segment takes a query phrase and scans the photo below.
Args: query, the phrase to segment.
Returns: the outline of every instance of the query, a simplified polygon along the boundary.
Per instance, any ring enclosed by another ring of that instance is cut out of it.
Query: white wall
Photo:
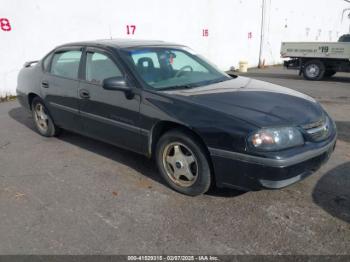
[[[0,17],[9,19],[11,26],[11,31],[4,31],[0,29],[0,96],[7,94],[15,94],[16,76],[25,61],[40,59],[46,53],[56,46],[67,42],[107,38],[123,38],[156,39],[182,43],[190,46],[211,60],[221,68],[226,70],[233,66],[237,67],[239,60],[247,60],[250,66],[256,66],[258,62],[261,24],[261,0],[104,0],[95,1],[83,0],[0,0]],[[349,30],[349,20],[346,16],[341,23],[341,16],[343,8],[350,8],[350,4],[340,0],[266,0],[266,12],[265,37],[263,55],[266,64],[281,63],[279,52],[281,41],[326,40],[335,41],[340,35]],[[127,35],[126,28],[127,24],[136,26],[135,35]],[[209,29],[209,37],[202,37],[202,29]],[[253,37],[248,40],[248,33]]]
[[[344,9],[350,8],[350,4],[342,0],[266,0],[267,4],[266,11],[268,19],[266,27],[267,36],[264,51],[264,56],[269,65],[280,62],[280,45],[281,41],[337,41],[342,34],[349,32],[349,26],[350,20],[348,17],[350,10],[346,12],[342,21],[342,13]]]

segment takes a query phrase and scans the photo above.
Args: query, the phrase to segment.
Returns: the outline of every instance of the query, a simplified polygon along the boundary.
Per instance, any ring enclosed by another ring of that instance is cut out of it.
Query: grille
[[[309,124],[303,126],[304,129],[306,133],[310,140],[315,141],[320,141],[324,140],[329,137],[330,133],[330,121],[328,117],[325,117],[325,118],[319,121]]]

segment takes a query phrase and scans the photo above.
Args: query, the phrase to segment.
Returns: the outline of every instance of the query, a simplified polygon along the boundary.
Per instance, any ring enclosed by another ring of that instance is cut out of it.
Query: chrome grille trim
[[[321,126],[309,129],[306,130],[307,133],[312,135],[313,134],[317,133],[321,131],[322,131],[327,128],[327,124],[325,123]]]
[[[311,129],[318,127],[322,125],[326,122],[325,118],[320,119],[319,121],[308,124],[303,125],[302,128],[306,130]]]
[[[330,127],[331,123],[328,117],[326,117],[326,118],[314,123],[307,125],[309,128],[305,128],[305,126],[303,126],[304,129],[308,136],[314,141],[320,141],[325,139],[329,137],[330,133]],[[312,126],[311,128],[309,127]]]

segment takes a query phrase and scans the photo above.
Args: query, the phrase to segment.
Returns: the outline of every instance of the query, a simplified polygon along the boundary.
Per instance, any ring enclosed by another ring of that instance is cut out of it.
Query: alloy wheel
[[[196,157],[192,151],[185,145],[179,142],[174,142],[169,144],[164,148],[163,155],[162,160],[163,158],[163,165],[167,175],[174,183],[182,187],[189,187],[193,185],[196,181],[198,177],[198,163]]]
[[[34,108],[34,117],[38,128],[44,133],[46,133],[48,129],[48,120],[49,122],[48,116],[45,111],[45,110],[44,106],[40,103],[37,103]]]

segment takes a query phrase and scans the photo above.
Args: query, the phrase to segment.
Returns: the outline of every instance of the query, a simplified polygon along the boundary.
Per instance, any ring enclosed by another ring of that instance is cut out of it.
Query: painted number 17
[[[134,35],[135,34],[136,26],[137,25],[127,25],[126,28],[127,35]]]

